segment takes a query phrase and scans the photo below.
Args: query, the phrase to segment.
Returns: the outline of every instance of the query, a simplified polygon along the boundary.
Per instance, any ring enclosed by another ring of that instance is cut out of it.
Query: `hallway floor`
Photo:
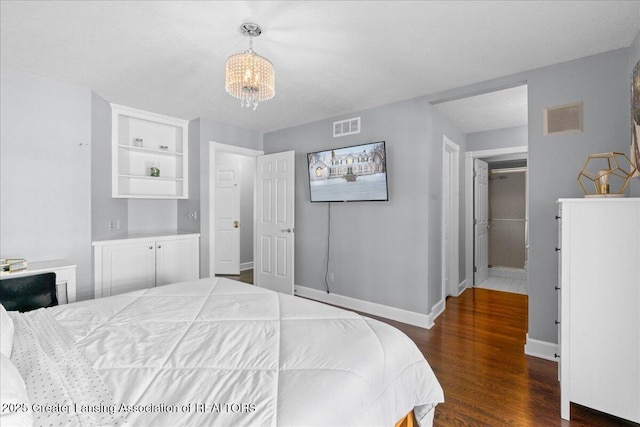
[[[475,287],[479,288],[514,293],[518,294],[527,295],[527,281],[525,280],[502,277],[489,276],[485,281]]]

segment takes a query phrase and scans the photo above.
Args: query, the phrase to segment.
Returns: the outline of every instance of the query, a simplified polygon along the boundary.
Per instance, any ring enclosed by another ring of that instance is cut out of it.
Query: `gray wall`
[[[178,229],[177,210],[177,200],[130,199],[118,198],[112,198],[112,137],[111,133],[112,119],[111,107],[108,101],[92,92],[91,115],[92,152],[91,168],[92,240],[100,240],[132,234],[174,231]],[[116,225],[119,219],[120,227],[109,230],[110,220]]]
[[[92,91],[91,106],[91,139],[92,143],[91,156],[91,210],[92,240],[100,240],[126,234],[128,229],[128,199],[112,199],[111,176],[112,170],[111,128],[112,124],[110,103]],[[109,229],[110,220],[115,226],[120,220],[120,229]]]
[[[621,49],[565,63],[533,70],[432,95],[426,98],[434,100],[448,99],[470,95],[524,83],[528,83],[528,163],[530,191],[529,196],[530,244],[528,269],[529,293],[529,338],[557,343],[557,328],[554,322],[557,317],[557,296],[554,288],[557,283],[557,260],[554,248],[557,242],[556,199],[567,197],[583,197],[575,180],[588,154],[609,151],[629,152],[630,125],[629,100],[629,61],[630,49]],[[584,132],[579,134],[545,137],[543,133],[542,111],[544,107],[565,104],[579,101],[584,101]]]
[[[177,210],[177,200],[149,199],[128,199],[128,233],[134,234],[176,231],[178,229]]]
[[[2,67],[0,73],[0,195],[0,256],[23,257],[32,262],[56,259],[65,259],[77,265],[77,292],[79,300],[93,296],[91,273],[91,108],[92,97],[89,89]]]
[[[188,177],[188,199],[184,200],[177,201],[177,229],[192,232],[200,232],[201,215],[200,208],[200,119],[196,119],[189,122],[188,129],[188,166],[189,170]],[[197,219],[191,219],[187,216],[189,212],[197,212]]]
[[[589,154],[611,151],[628,152],[630,138],[629,111],[628,51],[623,49],[529,72],[529,165],[530,199],[529,306],[529,337],[549,342],[557,342],[557,328],[554,322],[557,318],[557,294],[554,288],[557,284],[557,255],[554,249],[557,241],[556,200],[563,197],[584,197],[576,182],[576,178]],[[558,136],[543,136],[543,107],[583,101],[584,133]]]
[[[466,134],[466,143],[467,151],[477,151],[507,148],[519,146],[528,146],[528,126],[524,126],[520,126],[486,131],[470,133]]]
[[[464,135],[452,126],[436,109],[423,99],[414,99],[270,133],[264,135],[264,148],[266,153],[296,150],[296,214],[295,285],[324,290],[325,265],[327,258],[327,226],[329,205],[325,203],[310,203],[306,153],[315,151],[383,140],[386,140],[389,193],[389,202],[331,203],[331,250],[329,256],[330,270],[335,276],[335,282],[330,284],[332,293],[426,314],[441,297],[441,214],[442,132],[446,134],[464,150]],[[332,138],[332,121],[357,116],[361,117],[362,133],[338,138]]]
[[[211,234],[209,205],[210,201],[210,188],[209,184],[210,174],[209,158],[210,154],[210,141],[257,150],[262,150],[262,133],[252,131],[223,124],[204,118],[200,118],[191,122],[189,127],[190,137],[190,155],[196,151],[199,161],[196,168],[190,166],[190,177],[199,176],[200,184],[200,213],[199,217],[200,223],[200,277],[210,277],[210,253],[209,242]],[[192,200],[179,200],[178,205],[178,217],[182,218],[188,206],[195,206]],[[194,134],[198,135],[198,148],[192,152],[192,144],[196,144],[196,141],[191,139],[192,128]]]

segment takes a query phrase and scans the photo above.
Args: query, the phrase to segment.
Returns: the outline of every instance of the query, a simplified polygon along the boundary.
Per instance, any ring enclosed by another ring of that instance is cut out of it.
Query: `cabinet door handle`
[[[555,250],[557,252],[561,250],[560,248],[556,247]]]
[[[153,249],[153,246],[149,246],[149,249]]]
[[[558,325],[560,324],[560,321],[556,320],[555,319],[555,324]]]
[[[162,249],[160,248],[163,246],[159,245],[157,247],[158,249]]]
[[[555,217],[556,220],[561,219],[561,217],[557,215]]]
[[[560,287],[556,286],[555,285],[555,290],[558,291],[561,289]]]
[[[556,353],[554,353],[554,357],[556,358],[560,358],[560,355]]]

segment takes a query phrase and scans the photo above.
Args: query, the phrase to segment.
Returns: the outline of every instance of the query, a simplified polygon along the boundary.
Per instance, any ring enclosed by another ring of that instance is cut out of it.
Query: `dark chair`
[[[0,280],[0,301],[7,311],[18,311],[22,312],[29,311],[44,307],[49,307],[58,305],[58,301],[56,295],[56,273],[45,273],[34,275],[9,278]]]

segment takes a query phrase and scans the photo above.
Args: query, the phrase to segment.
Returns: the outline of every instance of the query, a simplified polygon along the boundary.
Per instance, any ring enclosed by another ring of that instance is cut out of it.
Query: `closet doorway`
[[[526,160],[514,161],[488,162],[489,175],[488,184],[488,277],[484,282],[477,284],[478,287],[505,291],[522,294],[527,294],[526,270],[527,264],[527,220],[526,191],[527,173]]]
[[[474,209],[467,210],[466,229],[467,242],[466,247],[468,276],[473,278],[473,286],[483,288],[523,294],[527,294],[527,282],[528,210],[527,147],[515,147],[506,149],[467,152],[466,167],[468,179],[466,187],[467,201]],[[478,186],[476,180],[482,178],[486,179],[485,191],[477,191]],[[484,165],[486,172],[476,171],[478,165]],[[477,214],[484,211],[480,221]],[[479,235],[487,237],[482,239],[475,238]]]

